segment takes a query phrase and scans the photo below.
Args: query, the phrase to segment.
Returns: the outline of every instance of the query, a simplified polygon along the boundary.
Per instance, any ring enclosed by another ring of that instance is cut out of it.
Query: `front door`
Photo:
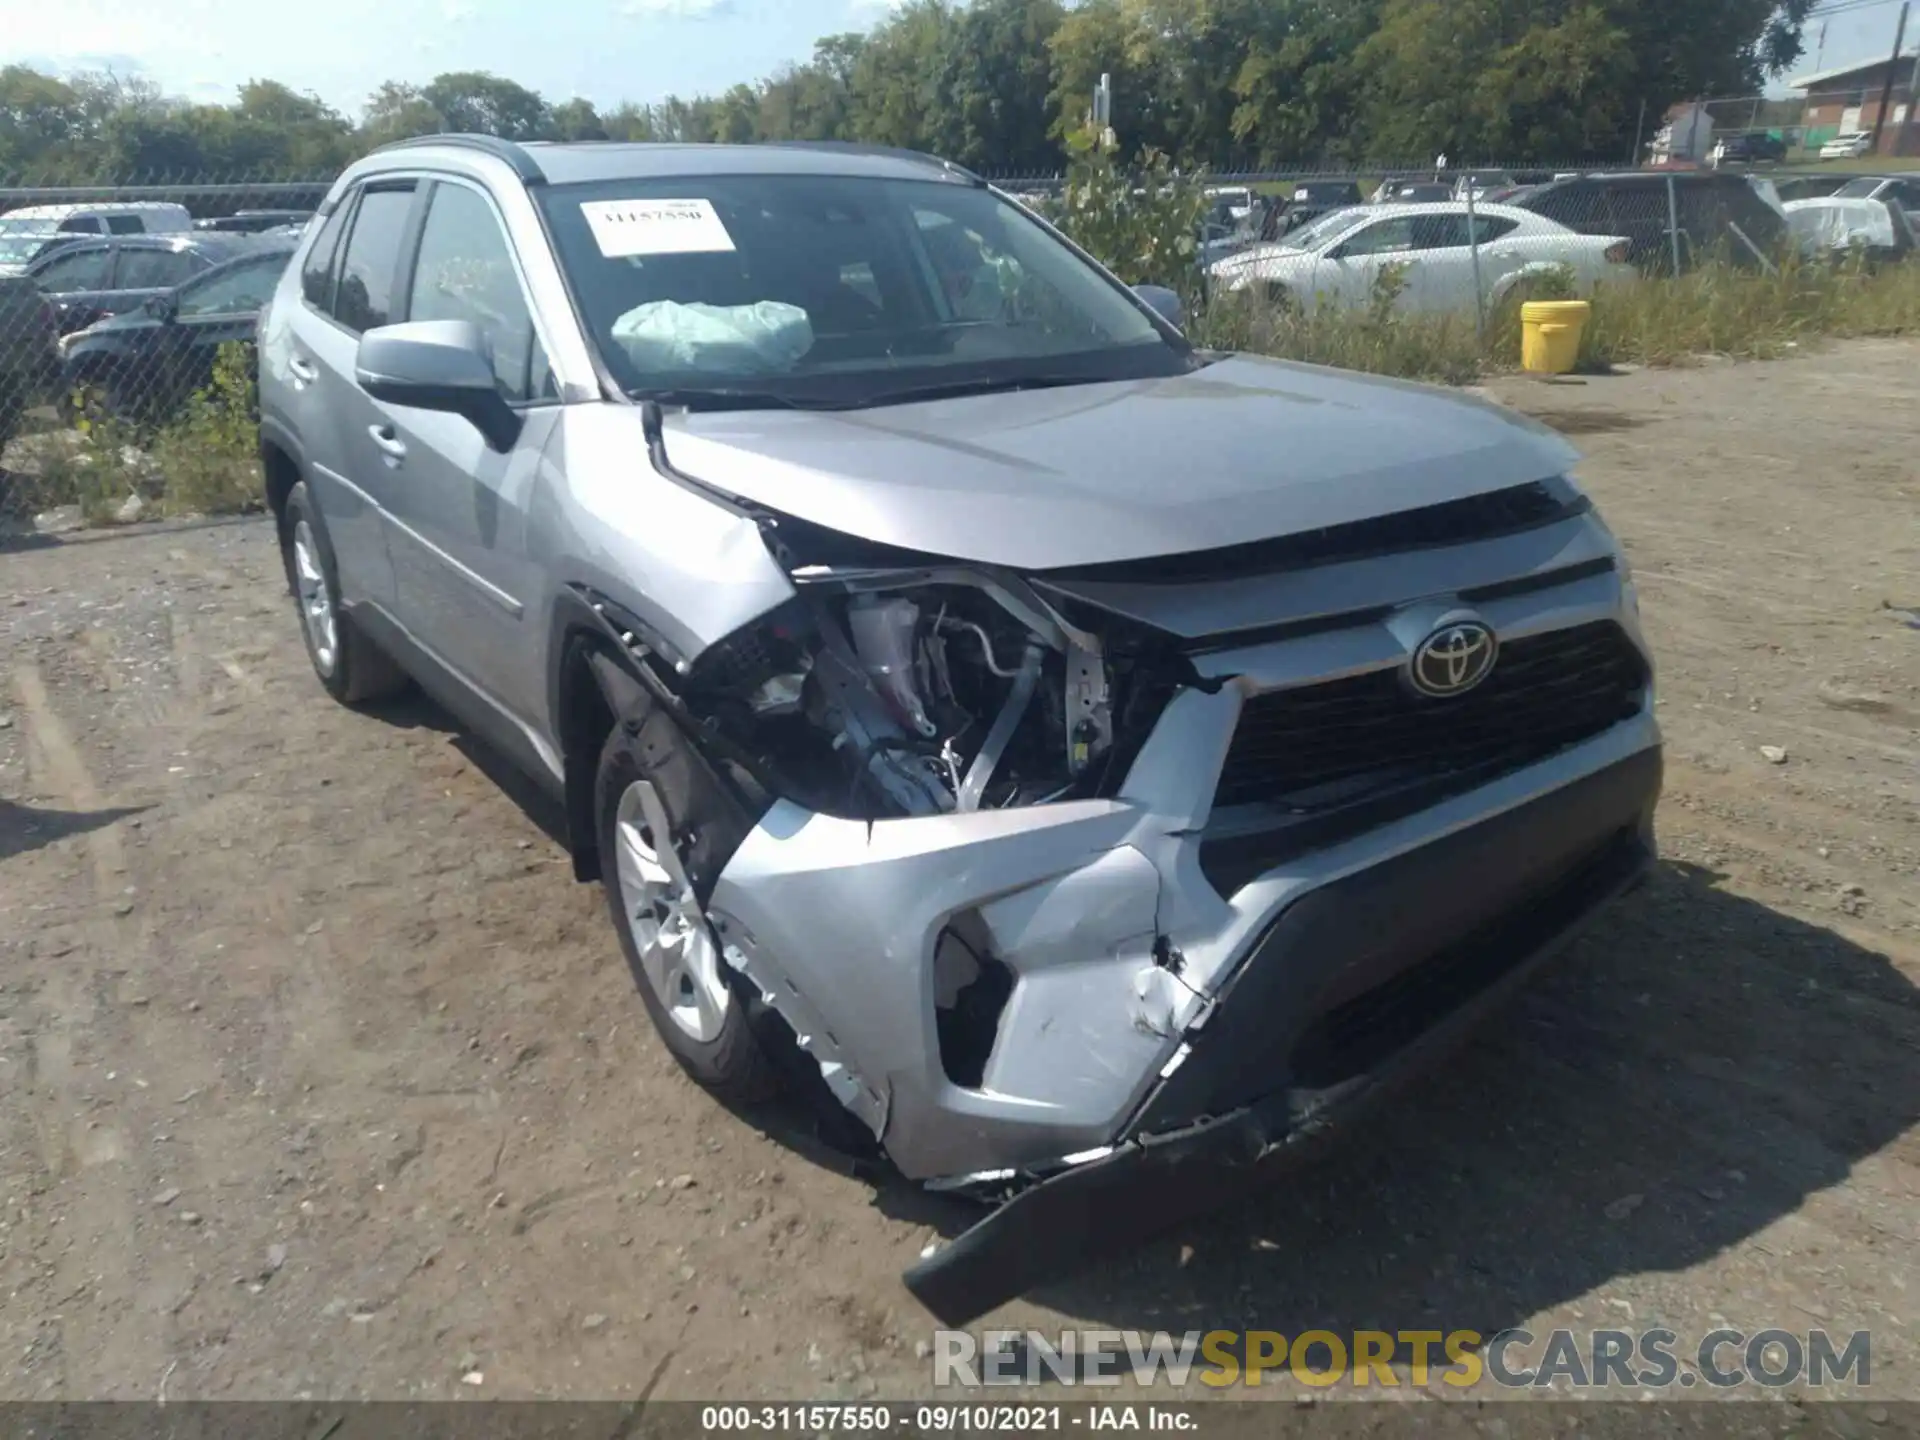
[[[159,371],[154,378],[158,401],[169,412],[213,380],[215,364],[222,346],[235,343],[247,347],[246,373],[253,369],[252,350],[259,311],[271,297],[290,257],[282,251],[263,256],[230,264],[182,288],[176,296],[173,312],[165,327]]]
[[[388,471],[389,551],[394,569],[398,618],[439,659],[531,734],[545,697],[538,672],[539,578],[527,553],[528,507],[540,458],[561,412],[509,239],[490,198],[470,184],[447,179],[433,184],[407,284],[406,320],[469,321],[488,345],[502,394],[525,418],[520,438],[504,453],[493,449],[469,421],[455,415],[376,403],[380,431],[372,437]]]
[[[1316,266],[1313,288],[1320,294],[1329,294],[1343,306],[1364,306],[1372,302],[1383,273],[1392,268],[1400,270],[1401,293],[1395,308],[1405,308],[1418,281],[1414,215],[1396,214],[1371,222],[1336,245],[1330,257]]]

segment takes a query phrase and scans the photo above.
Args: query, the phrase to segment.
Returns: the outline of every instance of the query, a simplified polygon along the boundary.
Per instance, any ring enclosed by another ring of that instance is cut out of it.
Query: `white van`
[[[0,226],[10,230],[43,229],[64,233],[105,234],[185,233],[193,228],[190,214],[182,204],[163,202],[98,202],[27,206],[0,213]]]

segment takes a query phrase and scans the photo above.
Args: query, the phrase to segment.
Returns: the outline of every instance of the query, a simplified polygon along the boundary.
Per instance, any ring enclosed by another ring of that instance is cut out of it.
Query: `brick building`
[[[1839,134],[1876,129],[1890,64],[1894,78],[1886,121],[1881,133],[1879,153],[1885,155],[1920,156],[1920,116],[1913,115],[1916,72],[1920,72],[1920,50],[1909,50],[1897,62],[1886,59],[1825,70],[1792,78],[1786,84],[1806,94],[1803,144],[1812,150]]]

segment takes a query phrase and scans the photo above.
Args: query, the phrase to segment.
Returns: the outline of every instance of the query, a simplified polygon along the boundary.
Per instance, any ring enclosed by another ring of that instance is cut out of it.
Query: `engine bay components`
[[[1003,808],[1098,792],[1110,778],[1099,763],[1117,751],[1116,690],[1140,667],[1128,663],[1120,677],[1100,638],[1082,631],[1019,579],[961,570],[821,570],[796,575],[795,599],[705,653],[680,682],[686,703],[737,746],[757,754],[781,795],[826,814],[867,819]]]

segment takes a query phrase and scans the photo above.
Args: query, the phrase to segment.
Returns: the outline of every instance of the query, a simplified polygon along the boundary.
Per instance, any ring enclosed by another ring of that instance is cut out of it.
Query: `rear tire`
[[[288,496],[281,523],[281,544],[290,588],[298,605],[303,637],[314,671],[328,693],[341,704],[356,705],[397,694],[409,683],[405,671],[374,644],[340,608],[337,569],[327,530],[304,481],[297,483]]]
[[[736,807],[668,714],[656,708],[634,725],[617,722],[603,747],[596,776],[596,823],[603,883],[614,928],[648,1014],[667,1049],[690,1077],[727,1103],[744,1105],[768,1100],[785,1086],[757,1030],[772,1023],[753,988],[732,970],[705,912],[714,884],[743,833]]]

